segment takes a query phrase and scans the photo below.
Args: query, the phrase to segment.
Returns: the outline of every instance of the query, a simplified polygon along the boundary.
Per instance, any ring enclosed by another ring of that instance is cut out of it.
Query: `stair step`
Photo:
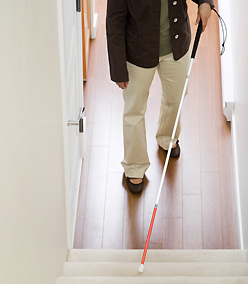
[[[158,276],[248,276],[248,267],[247,263],[205,263],[199,262],[171,263],[151,262],[145,263],[145,268],[142,274],[138,272],[139,263],[135,262],[118,262],[120,263],[112,262],[102,262],[94,263],[92,262],[86,263],[66,262],[63,267],[62,276],[102,276],[135,277]]]
[[[246,250],[148,250],[146,260],[146,262],[247,262]],[[140,263],[143,251],[144,250],[89,250],[75,249],[70,251],[69,250],[68,259],[69,262],[135,262]]]
[[[59,277],[56,282],[56,284],[107,284],[105,283],[112,284],[169,284],[211,284],[248,284],[248,277],[122,277],[124,278],[118,277]]]

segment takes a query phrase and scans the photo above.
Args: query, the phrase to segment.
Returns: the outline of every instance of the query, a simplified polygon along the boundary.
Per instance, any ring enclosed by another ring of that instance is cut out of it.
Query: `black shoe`
[[[140,194],[142,192],[144,183],[144,181],[142,178],[142,182],[138,184],[134,184],[129,180],[134,178],[132,178],[126,177],[127,185],[128,185],[128,189],[134,194]]]
[[[180,154],[180,147],[178,143],[179,143],[179,140],[177,140],[176,143],[176,147],[171,149],[170,157],[174,158],[178,158]],[[165,150],[167,154],[168,151],[169,150]]]

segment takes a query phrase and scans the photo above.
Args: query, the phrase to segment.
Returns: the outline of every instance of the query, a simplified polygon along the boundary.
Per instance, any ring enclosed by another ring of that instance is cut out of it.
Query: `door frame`
[[[74,236],[75,232],[75,228],[77,212],[77,207],[79,192],[81,178],[82,160],[81,158],[78,167],[78,180],[76,181],[77,187],[76,205],[73,211],[73,222],[71,212],[72,212],[71,203],[70,187],[69,154],[68,132],[68,128],[67,121],[68,120],[67,113],[67,100],[66,93],[67,95],[66,82],[66,77],[65,48],[64,44],[65,38],[64,31],[63,0],[57,0],[58,10],[58,17],[59,39],[60,60],[61,84],[62,108],[62,120],[63,136],[64,160],[64,179],[65,201],[66,213],[65,220],[66,218],[67,236],[67,244],[68,250],[73,249]],[[76,12],[77,18],[76,16],[78,30],[77,31],[77,40],[82,35],[81,12]],[[82,44],[78,43],[78,48],[82,48]],[[80,76],[81,72],[80,68],[77,70]],[[82,63],[77,65],[82,68]],[[81,51],[81,62],[82,60],[82,49]],[[83,76],[82,81],[78,82],[83,84]]]

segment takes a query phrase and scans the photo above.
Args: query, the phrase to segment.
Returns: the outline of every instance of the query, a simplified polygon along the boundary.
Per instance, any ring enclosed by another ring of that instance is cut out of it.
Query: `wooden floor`
[[[150,243],[150,248],[161,249],[239,249],[239,239],[237,227],[231,139],[231,124],[227,123],[222,111],[219,45],[218,20],[213,12],[206,31],[202,37],[190,78],[189,91],[184,103],[182,114],[182,131],[180,136],[181,154],[179,159],[170,160],[161,197]],[[165,158],[165,153],[158,147],[155,136],[160,104],[161,90],[159,79],[157,74],[151,87],[146,118],[148,149],[151,165],[146,174],[145,188],[141,196],[135,196],[128,191],[120,163],[123,157],[122,118],[123,105],[122,92],[109,78],[105,30],[105,20],[106,0],[96,0],[96,9],[99,16],[99,25],[96,39],[91,41],[88,77],[84,92],[87,121],[87,149],[83,165],[74,244],[74,248],[107,249],[142,249],[144,245],[153,208],[155,203]],[[194,21],[196,16],[197,6],[190,1],[189,8],[194,39],[195,30]]]

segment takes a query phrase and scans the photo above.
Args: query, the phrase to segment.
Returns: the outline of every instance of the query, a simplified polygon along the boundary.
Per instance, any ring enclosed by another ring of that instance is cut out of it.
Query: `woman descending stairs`
[[[68,256],[68,260],[64,265],[61,278],[59,276],[55,284],[100,284],[104,283],[111,284],[177,284],[248,284],[248,273],[247,252],[244,250],[148,250],[144,272],[139,274],[138,270],[143,250],[70,250]]]

